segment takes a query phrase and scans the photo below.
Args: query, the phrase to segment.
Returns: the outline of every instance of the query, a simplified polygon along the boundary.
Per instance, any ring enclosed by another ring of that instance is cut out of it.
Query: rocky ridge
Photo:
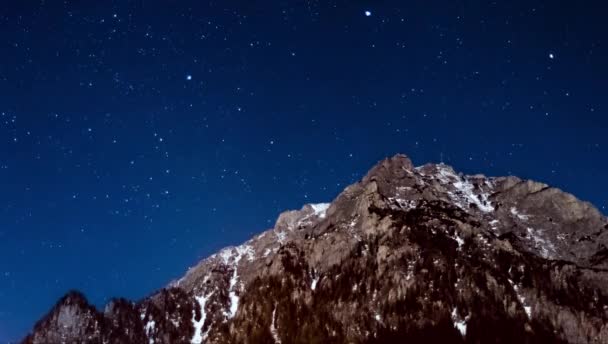
[[[89,305],[81,293],[69,292],[36,326],[23,343],[385,343],[411,341],[443,341],[475,343],[549,342],[558,343],[608,343],[608,220],[593,206],[546,184],[510,177],[465,176],[442,164],[429,164],[417,167],[403,154],[379,162],[360,182],[347,187],[331,204],[312,204],[281,214],[274,227],[239,246],[226,248],[189,269],[185,276],[141,301],[113,300],[102,312]]]

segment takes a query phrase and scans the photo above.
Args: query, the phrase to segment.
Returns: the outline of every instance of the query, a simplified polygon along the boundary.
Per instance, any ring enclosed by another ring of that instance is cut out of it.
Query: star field
[[[35,322],[69,289],[80,289],[99,307],[114,295],[139,299],[182,275],[190,265],[225,246],[237,244],[272,226],[279,212],[300,207],[305,203],[330,201],[345,187],[360,178],[376,161],[399,152],[409,154],[416,164],[444,161],[462,172],[492,175],[516,175],[552,184],[591,202],[606,214],[608,182],[608,97],[608,45],[603,2],[517,1],[412,3],[400,1],[182,1],[169,3],[149,0],[89,2],[45,0],[10,2],[0,14],[0,342],[22,338]]]

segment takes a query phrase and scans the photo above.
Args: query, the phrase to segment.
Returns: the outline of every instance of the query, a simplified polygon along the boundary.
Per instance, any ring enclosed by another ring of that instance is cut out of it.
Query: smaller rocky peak
[[[399,154],[390,158],[386,158],[374,166],[358,184],[362,192],[370,199],[380,199],[394,196],[397,188],[404,187],[414,187],[418,182],[418,177],[416,174],[415,169],[410,159],[406,155]]]
[[[89,303],[85,296],[80,292],[75,290],[71,290],[58,301],[49,314],[51,315],[48,319],[53,319],[66,320],[65,314],[73,315],[77,314],[96,313],[96,309]]]
[[[77,291],[71,291],[61,298],[49,313],[35,325],[34,332],[24,339],[22,343],[45,343],[76,342],[80,339],[85,338],[90,338],[92,342],[96,342],[99,338],[99,331],[102,320],[101,316],[92,305],[89,304],[85,296],[81,293]]]

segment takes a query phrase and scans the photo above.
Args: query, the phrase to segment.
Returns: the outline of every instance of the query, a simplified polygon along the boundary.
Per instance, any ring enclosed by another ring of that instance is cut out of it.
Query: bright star
[[[368,17],[370,17],[372,15],[371,11],[365,11],[365,15]]]

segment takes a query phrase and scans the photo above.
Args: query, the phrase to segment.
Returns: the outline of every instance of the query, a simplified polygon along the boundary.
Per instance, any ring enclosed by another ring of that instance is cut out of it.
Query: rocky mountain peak
[[[136,303],[118,299],[110,303],[103,314],[91,308],[80,294],[69,295],[37,325],[25,343],[39,343],[58,338],[79,338],[80,342],[145,343],[374,343],[437,341],[482,343],[491,342],[541,342],[608,343],[608,221],[596,208],[546,184],[510,177],[487,177],[482,174],[467,176],[444,164],[427,164],[416,168],[404,154],[380,161],[360,182],[348,187],[330,203],[308,204],[299,209],[282,213],[273,227],[238,246],[228,247],[196,264],[184,276],[167,287]]]
[[[397,179],[405,175],[408,171],[410,172],[414,170],[414,166],[409,157],[403,154],[398,154],[392,157],[388,158],[381,161],[372,168],[363,179],[363,182],[380,179],[381,180],[389,180],[397,178]]]
[[[85,296],[80,292],[76,290],[71,290],[58,301],[56,307],[71,307],[73,306],[82,308],[87,306],[88,302]]]

